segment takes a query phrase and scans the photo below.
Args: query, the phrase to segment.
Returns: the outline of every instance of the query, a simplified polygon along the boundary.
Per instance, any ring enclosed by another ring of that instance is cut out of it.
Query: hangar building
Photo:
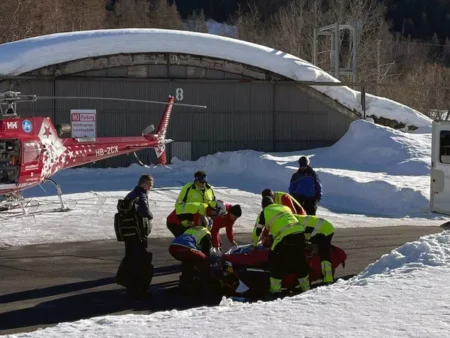
[[[130,29],[105,31],[64,33],[18,41],[0,46],[0,74],[12,76],[0,83],[0,90],[10,89],[40,96],[81,96],[125,98],[166,102],[169,95],[174,95],[178,103],[205,105],[206,109],[187,107],[174,107],[167,137],[175,140],[168,148],[168,160],[174,156],[183,160],[195,160],[202,156],[218,152],[248,149],[267,152],[279,152],[296,151],[332,145],[344,135],[353,120],[358,119],[360,115],[317,89],[298,83],[299,80],[310,80],[327,73],[296,57],[265,47],[238,40],[202,33],[153,29]],[[139,135],[149,123],[157,127],[165,105],[126,102],[70,99],[39,100],[34,103],[20,103],[18,113],[22,116],[50,116],[55,123],[69,123],[71,109],[97,109],[97,136],[124,136]],[[125,155],[96,163],[100,167],[128,166],[136,161],[133,156]],[[137,153],[144,163],[157,163],[153,149]]]

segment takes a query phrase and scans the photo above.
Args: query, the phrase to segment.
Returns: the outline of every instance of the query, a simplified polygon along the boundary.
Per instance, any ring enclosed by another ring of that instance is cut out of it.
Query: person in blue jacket
[[[322,185],[315,171],[310,166],[309,158],[303,156],[298,159],[299,169],[292,175],[289,187],[289,194],[293,196],[303,207],[308,215],[316,215],[317,206],[322,197]]]

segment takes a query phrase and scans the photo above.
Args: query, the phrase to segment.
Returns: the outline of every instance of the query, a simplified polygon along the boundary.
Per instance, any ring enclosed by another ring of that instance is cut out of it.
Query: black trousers
[[[136,237],[125,238],[125,255],[119,267],[117,274],[117,283],[130,289],[141,290],[146,290],[151,282],[153,276],[152,253],[147,252],[146,248],[147,246],[147,240],[142,241]]]
[[[318,234],[311,238],[310,241],[313,244],[317,244],[318,246],[318,253],[321,261],[327,261],[331,262],[330,251],[332,238],[333,238],[334,233],[331,234],[327,236],[323,234]]]
[[[302,206],[307,214],[308,215],[316,215],[317,207],[317,203],[315,198],[296,198],[297,200]]]
[[[166,226],[171,233],[172,233],[175,238],[179,236],[185,232],[188,228],[183,226],[166,222]]]
[[[269,254],[269,263],[270,277],[278,279],[282,279],[286,276],[293,273],[296,274],[297,278],[302,278],[307,276],[309,272],[305,254],[305,237],[303,233],[289,235],[283,238]]]

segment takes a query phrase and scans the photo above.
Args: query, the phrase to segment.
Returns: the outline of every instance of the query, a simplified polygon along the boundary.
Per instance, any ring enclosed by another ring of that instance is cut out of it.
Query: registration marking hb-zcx
[[[95,150],[96,154],[96,156],[102,156],[106,155],[115,154],[119,152],[118,147],[119,146],[111,146],[109,147],[97,149]]]

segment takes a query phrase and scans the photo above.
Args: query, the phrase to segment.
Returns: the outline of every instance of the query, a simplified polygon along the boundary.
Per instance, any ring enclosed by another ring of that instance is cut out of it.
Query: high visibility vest
[[[291,208],[281,205],[277,204],[273,204],[266,207],[263,212],[265,221],[265,227],[269,230],[273,237],[274,241],[272,247],[272,251],[278,243],[286,236],[291,234],[304,232],[304,227],[297,219],[290,209]]]
[[[214,208],[216,207],[216,200],[214,192],[211,186],[207,184],[203,191],[197,190],[194,183],[189,183],[184,185],[180,192],[175,204],[175,209],[179,205],[183,205],[183,204],[195,202],[200,203],[204,203]]]
[[[283,192],[274,192],[274,202],[277,204],[282,204],[282,198],[285,194],[286,195],[290,198],[292,202],[295,206],[297,210],[302,210],[303,208],[301,205],[294,197],[287,193]]]
[[[318,234],[323,234],[325,237],[334,233],[334,226],[328,221],[320,217],[316,216],[295,215],[296,219],[304,226],[305,230],[305,240],[309,240],[313,237]]]
[[[199,214],[203,216],[206,215],[208,205],[204,203],[194,202],[189,202],[191,203],[176,204],[176,214],[179,220],[184,227],[194,226],[199,224],[193,224],[195,214]]]
[[[206,228],[201,226],[194,226],[196,227],[192,227],[186,230],[183,234],[184,235],[192,236],[193,237],[195,241],[196,247],[198,247],[202,239],[207,235],[211,235],[210,231]]]

